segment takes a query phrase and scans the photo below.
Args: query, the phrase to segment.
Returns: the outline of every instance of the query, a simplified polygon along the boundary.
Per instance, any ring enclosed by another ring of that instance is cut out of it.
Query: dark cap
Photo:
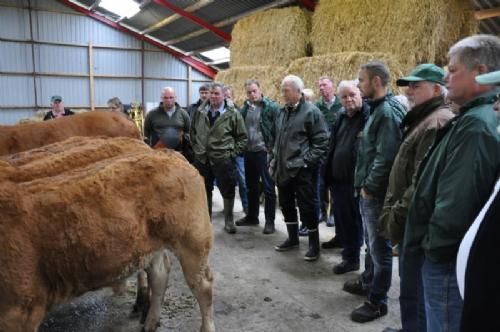
[[[436,83],[441,85],[445,85],[444,81],[445,71],[441,68],[433,64],[420,64],[411,72],[409,76],[398,79],[396,83],[399,86],[409,86],[410,82],[414,82],[427,81]]]
[[[55,102],[56,101],[62,101],[62,97],[58,95],[55,95],[51,97],[51,103]]]

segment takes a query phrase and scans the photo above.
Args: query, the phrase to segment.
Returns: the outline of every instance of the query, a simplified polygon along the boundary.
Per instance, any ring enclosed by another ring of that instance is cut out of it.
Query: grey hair
[[[467,37],[459,41],[451,47],[448,53],[448,57],[457,56],[460,62],[466,66],[470,70],[481,64],[486,65],[488,72],[500,70],[500,38],[496,36],[483,34]]]
[[[281,88],[288,82],[292,83],[293,86],[300,92],[302,92],[304,88],[304,84],[302,79],[299,77],[295,75],[288,75],[284,77],[281,83]]]
[[[114,107],[118,107],[123,109],[123,104],[119,98],[117,97],[112,97],[114,98],[110,98],[107,102],[108,105],[113,105]]]
[[[249,79],[245,81],[244,86],[246,88],[252,85],[253,84],[254,84],[258,87],[260,88],[260,84],[258,80],[254,79]]]
[[[366,70],[370,79],[370,81],[373,77],[377,76],[380,78],[382,86],[386,88],[390,81],[390,73],[388,68],[386,64],[380,61],[376,60],[366,63],[361,65],[360,68],[362,70]]]
[[[210,85],[210,90],[213,90],[219,88],[222,90],[220,91],[224,91],[225,87],[223,83],[217,82],[215,82]]]
[[[355,88],[359,90],[358,85],[359,81],[356,79],[354,80],[344,80],[340,82],[337,88],[338,91],[340,92],[342,89],[347,88]]]

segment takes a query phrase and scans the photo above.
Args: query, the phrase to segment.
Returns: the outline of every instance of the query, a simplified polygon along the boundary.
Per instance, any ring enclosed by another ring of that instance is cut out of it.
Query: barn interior
[[[41,121],[51,107],[51,96],[62,96],[65,106],[76,112],[107,110],[110,97],[118,97],[142,118],[159,104],[161,89],[166,86],[175,88],[179,105],[185,108],[199,99],[198,90],[204,84],[217,81],[233,87],[235,105],[242,105],[246,97],[243,83],[250,78],[258,79],[265,95],[281,103],[280,82],[285,75],[292,74],[302,77],[306,86],[317,93],[317,79],[326,75],[334,77],[337,81],[355,79],[361,64],[374,59],[384,60],[391,70],[393,91],[400,91],[395,82],[418,64],[431,62],[443,67],[447,65],[447,51],[458,39],[478,33],[500,36],[500,0],[160,0],[0,0],[0,126]],[[214,308],[217,331],[381,331],[386,327],[400,325],[398,262],[394,257],[388,316],[367,325],[355,324],[348,315],[363,300],[341,291],[343,283],[359,272],[339,276],[332,273],[332,266],[341,261],[339,249],[324,251],[317,262],[310,264],[302,260],[307,244],[302,239],[300,251],[281,254],[272,249],[287,233],[279,206],[276,212],[276,234],[262,236],[262,226],[239,229],[233,237],[223,231],[222,196],[215,190],[213,212],[214,245],[209,259],[214,275]],[[129,314],[135,298],[135,278],[129,278],[125,295],[115,296],[110,289],[99,290],[54,308],[40,326],[39,332],[88,331],[97,332],[140,331],[141,324]],[[199,329],[200,314],[195,300],[184,280],[179,262],[172,255],[173,267],[158,331],[194,331]],[[321,242],[330,239],[335,233],[335,227],[320,226]],[[241,203],[237,197],[235,219],[245,216]]]

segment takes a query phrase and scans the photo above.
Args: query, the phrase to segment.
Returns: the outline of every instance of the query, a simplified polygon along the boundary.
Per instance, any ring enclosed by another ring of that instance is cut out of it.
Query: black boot
[[[233,217],[234,199],[235,198],[231,199],[225,199],[223,200],[224,206],[224,214],[225,224],[224,229],[227,233],[232,234],[236,233],[236,230]]]
[[[263,229],[263,234],[271,234],[275,232],[275,228],[274,221],[266,221],[265,224],[264,231]]]
[[[310,261],[314,261],[318,259],[319,257],[320,252],[319,245],[319,235],[318,228],[314,229],[316,230],[309,230],[309,249],[305,255],[303,260]]]
[[[212,193],[207,193],[208,213],[209,211],[210,221],[212,221]]]
[[[298,230],[298,223],[294,223],[292,224],[288,224],[286,225],[288,233],[288,237],[282,244],[275,246],[275,250],[280,252],[284,251],[288,251],[298,247],[299,245]]]

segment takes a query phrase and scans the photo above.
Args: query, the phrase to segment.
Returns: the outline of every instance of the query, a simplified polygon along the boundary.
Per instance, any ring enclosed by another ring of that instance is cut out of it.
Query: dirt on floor
[[[363,303],[365,298],[341,291],[345,281],[358,276],[361,271],[338,276],[332,273],[332,266],[341,261],[340,249],[322,250],[320,260],[311,263],[303,260],[307,245],[307,238],[301,238],[301,245],[298,250],[282,253],[275,252],[273,246],[282,242],[287,236],[281,213],[277,211],[276,221],[277,231],[271,235],[262,235],[263,225],[252,227],[238,227],[238,232],[232,236],[223,231],[222,198],[214,191],[213,219],[215,240],[210,259],[210,263],[214,274],[214,306],[216,330],[223,332],[242,331],[303,332],[330,331],[347,332],[382,331],[386,327],[400,327],[398,296],[400,291],[396,258],[393,263],[393,281],[389,296],[389,315],[375,321],[363,324],[352,322],[349,317],[352,310]],[[90,292],[72,302],[55,307],[41,324],[39,332],[139,332],[141,328],[138,317],[130,315],[135,298],[135,277],[128,279],[128,289],[124,296],[113,296],[110,289]],[[172,257],[172,268],[160,325],[158,332],[174,331],[183,332],[198,331],[201,323],[198,306],[185,281],[178,262]],[[327,241],[334,235],[334,229],[320,224],[320,241]],[[235,219],[243,217],[238,201],[235,208]],[[261,209],[261,221],[264,214]]]

